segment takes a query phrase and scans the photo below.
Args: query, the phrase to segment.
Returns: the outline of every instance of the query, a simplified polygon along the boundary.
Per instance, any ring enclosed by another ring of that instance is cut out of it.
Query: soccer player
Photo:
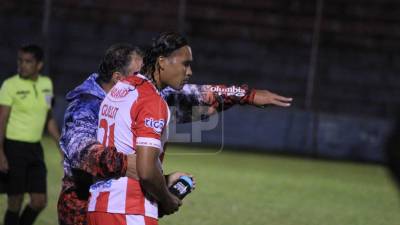
[[[15,75],[5,80],[0,91],[0,171],[6,173],[8,177],[7,186],[7,193],[8,201],[6,213],[4,217],[4,225],[14,225],[18,224],[23,225],[33,224],[37,216],[45,207],[47,203],[47,197],[46,178],[47,172],[44,160],[43,151],[40,141],[42,137],[43,130],[46,125],[49,132],[56,142],[60,136],[57,124],[52,116],[51,109],[51,104],[53,96],[53,87],[50,78],[41,75],[40,72],[43,66],[43,51],[39,46],[33,45],[27,45],[19,49],[18,54],[18,74]],[[23,202],[23,196],[27,191],[30,196],[30,202],[24,209],[20,216],[20,212]]]
[[[168,136],[167,128],[170,118],[170,113],[167,103],[160,95],[160,91],[166,87],[170,87],[176,90],[182,89],[192,75],[191,65],[192,59],[191,49],[184,38],[174,33],[164,33],[157,38],[144,57],[143,74],[129,76],[122,82],[118,82],[107,95],[100,107],[99,120],[98,141],[109,146],[115,146],[118,151],[127,154],[136,154],[136,164],[139,181],[131,178],[125,177],[98,182],[91,186],[88,213],[88,224],[93,225],[111,224],[156,225],[159,211],[166,215],[176,212],[181,204],[181,200],[169,192],[167,183],[172,183],[176,180],[166,181],[163,174],[162,165],[165,143]]]
[[[96,139],[96,134],[100,104],[107,93],[118,79],[133,73],[139,71],[142,65],[142,54],[140,50],[129,45],[114,45],[108,49],[100,65],[99,72],[93,74],[84,82],[67,95],[67,100],[70,102],[65,114],[63,131],[60,143],[65,155],[64,166],[64,176],[58,204],[59,225],[86,224],[86,215],[88,192],[93,177],[102,178],[118,177],[123,176],[136,177],[135,158],[131,155],[127,156],[118,152],[112,147],[104,148]],[[235,104],[250,104],[258,106],[266,105],[289,106],[291,99],[276,94],[265,90],[251,90],[245,85],[227,87],[223,85],[186,85],[180,92],[169,88],[164,89],[160,94],[167,100],[169,105],[177,107],[176,118],[177,122],[187,122],[204,118],[216,111],[224,110]],[[209,110],[196,113],[192,111],[192,106],[208,106]]]

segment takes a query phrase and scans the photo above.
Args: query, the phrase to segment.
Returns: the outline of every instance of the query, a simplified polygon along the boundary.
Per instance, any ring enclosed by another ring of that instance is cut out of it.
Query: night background
[[[125,42],[140,46],[149,45],[154,36],[163,31],[176,31],[186,35],[193,50],[194,62],[191,83],[200,84],[248,84],[250,88],[263,89],[294,98],[291,108],[268,107],[264,109],[248,106],[236,106],[224,112],[217,129],[203,134],[202,143],[179,145],[177,152],[184,149],[197,152],[216,152],[222,145],[227,154],[256,154],[256,159],[241,161],[236,165],[274,164],[275,157],[297,161],[284,164],[276,163],[277,168],[283,165],[283,170],[295,165],[298,160],[304,160],[304,174],[318,173],[323,170],[312,163],[335,164],[323,178],[338,177],[340,183],[355,183],[342,189],[363,193],[362,188],[371,185],[377,188],[365,195],[353,209],[365,206],[358,214],[339,211],[332,213],[336,219],[330,220],[329,211],[336,207],[348,205],[347,200],[340,201],[325,212],[314,211],[331,200],[316,197],[315,201],[302,206],[307,212],[300,211],[291,217],[289,212],[295,212],[296,208],[285,208],[299,202],[307,202],[308,198],[274,205],[269,198],[259,205],[246,205],[269,216],[259,221],[243,220],[240,224],[367,224],[400,225],[398,194],[384,166],[385,160],[384,150],[385,142],[392,129],[400,101],[400,1],[396,0],[171,0],[131,0],[68,0],[2,0],[0,4],[0,82],[16,73],[16,62],[17,50],[23,44],[38,43],[45,49],[46,57],[44,73],[52,78],[56,97],[55,115],[61,127],[66,103],[64,96],[96,70],[105,51],[112,43]],[[182,213],[190,216],[194,223],[182,215],[174,216],[174,222],[161,224],[239,224],[238,220],[219,220],[218,214],[210,223],[205,222],[211,214],[191,212],[191,207],[207,208],[206,204],[213,205],[211,197],[218,193],[204,187],[208,194],[202,194],[200,185],[199,190]],[[357,178],[339,179],[345,174],[358,174],[363,177],[357,184]],[[47,185],[54,186],[53,202],[57,200],[58,185],[49,180]],[[48,220],[48,224],[56,224],[56,215],[49,213]],[[332,190],[326,192],[352,200],[351,193],[346,197]],[[268,193],[268,184],[255,182]],[[306,214],[315,215],[317,219],[304,220]],[[199,172],[203,184],[211,181]],[[60,182],[61,173],[54,176],[54,182]],[[221,214],[237,214],[233,208]],[[199,165],[194,167],[194,173],[205,168]],[[216,182],[224,182],[224,177],[211,179]],[[207,164],[216,158],[202,158]],[[377,179],[367,181],[370,175],[376,175]],[[195,201],[196,196],[208,202]],[[274,210],[288,212],[273,214]],[[171,160],[180,161],[179,155]],[[257,167],[249,171],[264,170]],[[313,197],[311,192],[303,196]],[[239,155],[239,160],[248,157]],[[331,171],[340,171],[335,176]],[[257,189],[258,196],[264,194]],[[259,157],[267,157],[263,162]],[[238,170],[236,176],[244,171]],[[371,212],[381,216],[377,218]],[[50,171],[51,163],[47,165]]]

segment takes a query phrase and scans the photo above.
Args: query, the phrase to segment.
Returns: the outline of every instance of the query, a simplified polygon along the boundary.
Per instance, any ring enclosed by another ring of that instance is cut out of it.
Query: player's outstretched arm
[[[272,92],[267,90],[261,90],[255,89],[253,90],[254,94],[254,98],[251,104],[257,106],[261,107],[269,105],[271,105],[283,107],[287,107],[291,106],[291,101],[292,103],[293,98],[289,97],[285,97]]]
[[[181,201],[168,190],[167,184],[164,176],[162,172],[161,164],[159,158],[160,154],[160,150],[158,148],[146,146],[137,146],[136,152],[137,156],[137,170],[140,182],[145,192],[151,195],[159,204],[160,210],[163,214],[168,215],[173,213],[177,211],[182,203]]]
[[[266,90],[249,89],[247,85],[234,85],[230,86],[222,85],[204,85],[186,84],[180,92],[170,88],[164,89],[161,94],[167,102],[176,116],[175,120],[179,123],[191,122],[207,118],[216,112],[228,109],[234,105],[239,104],[246,104],[260,106],[272,105],[285,107],[290,106],[291,99]]]
[[[236,104],[249,104],[252,100],[253,96],[247,85],[236,86],[216,85],[205,85],[185,84],[182,90],[178,91],[168,88],[164,89],[161,93],[163,97],[171,108],[177,122],[182,123],[191,122],[203,119],[207,119],[210,115],[217,111],[226,110]]]

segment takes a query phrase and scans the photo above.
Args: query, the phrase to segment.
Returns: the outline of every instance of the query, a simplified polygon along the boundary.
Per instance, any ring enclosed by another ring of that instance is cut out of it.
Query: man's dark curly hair
[[[123,44],[115,44],[108,48],[105,55],[102,60],[99,66],[98,72],[99,76],[97,80],[106,83],[110,82],[113,72],[120,72],[123,74],[127,74],[127,70],[131,61],[133,54],[135,53],[143,57],[143,53],[140,48],[129,44],[121,43]]]
[[[171,55],[174,51],[184,46],[188,45],[187,40],[182,36],[176,33],[172,32],[166,32],[161,34],[153,40],[152,46],[147,49],[145,55],[143,59],[143,66],[140,73],[152,79],[153,79],[153,75],[157,68],[157,60],[159,56],[167,57]]]

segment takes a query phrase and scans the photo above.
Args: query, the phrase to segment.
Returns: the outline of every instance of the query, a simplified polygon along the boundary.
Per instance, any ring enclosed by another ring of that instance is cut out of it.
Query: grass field
[[[184,204],[179,212],[160,221],[160,225],[295,225],[400,225],[400,197],[386,171],[382,166],[339,162],[321,161],[290,157],[273,156],[265,154],[243,153],[224,151],[218,154],[192,155],[178,154],[184,151],[183,147],[169,147],[165,163],[165,171],[179,170],[192,172],[197,177],[197,189],[184,200]],[[36,222],[37,225],[57,225],[56,206],[62,172],[59,156],[54,144],[47,138],[43,140],[48,170],[49,205]],[[1,194],[0,199],[0,215],[4,214],[6,197]],[[196,149],[196,152],[202,151],[207,152],[208,150]]]

